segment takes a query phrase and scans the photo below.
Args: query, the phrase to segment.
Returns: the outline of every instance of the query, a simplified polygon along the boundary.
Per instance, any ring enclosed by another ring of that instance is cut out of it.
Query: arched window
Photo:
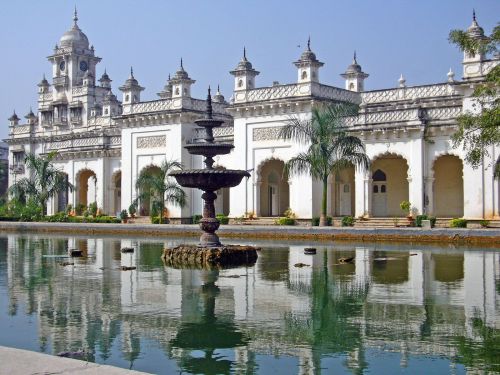
[[[179,95],[179,90],[178,86],[175,90],[175,94],[178,95]]]
[[[373,181],[386,181],[386,174],[382,171],[379,169],[378,169],[373,173],[372,177]]]
[[[130,96],[127,94],[125,97],[125,101],[128,102],[130,100]]]
[[[374,185],[373,188],[373,193],[378,193],[378,185]]]
[[[382,185],[381,188],[381,193],[386,193],[386,185]]]
[[[307,73],[308,72],[304,71],[302,73],[302,79],[307,79]]]
[[[238,87],[242,87],[243,85],[243,80],[240,79],[238,82]]]
[[[354,84],[352,81],[349,85],[349,90],[354,90]]]

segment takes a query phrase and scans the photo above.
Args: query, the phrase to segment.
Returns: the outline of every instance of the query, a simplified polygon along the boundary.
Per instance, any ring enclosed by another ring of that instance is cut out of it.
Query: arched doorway
[[[281,216],[289,207],[289,187],[287,178],[284,174],[284,161],[274,159],[265,162],[260,168],[258,175],[260,185],[259,189],[260,197],[258,201],[258,205],[257,216]]]
[[[332,190],[332,194],[331,198],[333,203],[333,207],[332,214],[335,216],[351,216],[354,214],[355,206],[355,169],[353,165],[349,167],[345,168],[335,174],[334,179],[334,187]]]
[[[88,204],[97,201],[97,179],[96,175],[94,171],[87,169],[79,171],[76,178],[77,200],[76,205],[81,205],[88,206]]]
[[[443,155],[436,159],[433,166],[434,177],[433,202],[433,212],[434,216],[443,217],[463,217],[464,213],[463,173],[463,165],[462,161],[459,157],[452,155]]]
[[[55,207],[55,212],[61,212],[65,211],[67,206],[69,202],[68,199],[69,193],[69,189],[67,188],[63,191],[59,192],[56,194]],[[68,181],[68,175],[64,172],[64,177],[67,184]]]
[[[151,197],[147,196],[140,199],[139,204],[139,214],[142,216],[150,216],[152,211],[152,203],[150,198]],[[159,175],[161,171],[159,166],[151,165],[146,167],[141,170],[140,175],[144,174],[155,175]],[[143,186],[141,190],[137,193],[141,194],[144,192],[149,190],[151,188],[148,186]]]
[[[400,206],[400,202],[409,200],[408,166],[407,161],[400,156],[392,154],[387,154],[376,159],[372,164],[372,184],[371,188],[372,200],[372,216],[376,217],[399,216],[403,215]]]
[[[113,174],[112,179],[112,187],[113,195],[112,200],[113,204],[113,208],[112,212],[116,214],[118,214],[121,210],[121,171],[118,171]]]

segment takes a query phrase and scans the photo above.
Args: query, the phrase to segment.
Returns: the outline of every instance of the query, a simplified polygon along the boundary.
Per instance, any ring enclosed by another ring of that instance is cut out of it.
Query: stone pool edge
[[[59,357],[48,354],[31,351],[22,349],[0,346],[0,363],[2,363],[0,370],[0,374],[18,375],[31,374],[77,374],[81,373],[90,375],[95,374],[124,375],[139,375],[148,373],[131,370],[118,367],[79,360]]]
[[[277,239],[327,241],[340,240],[340,241],[423,242],[466,244],[489,246],[500,246],[500,229],[493,228],[485,229],[459,228],[435,228],[431,229],[413,228],[364,228],[312,227],[241,225],[222,225],[218,232],[221,237],[228,238],[251,239]],[[108,235],[141,235],[162,237],[177,236],[199,237],[200,233],[198,225],[174,224],[159,225],[147,224],[116,224],[74,223],[0,222],[0,233],[52,233],[75,234]]]

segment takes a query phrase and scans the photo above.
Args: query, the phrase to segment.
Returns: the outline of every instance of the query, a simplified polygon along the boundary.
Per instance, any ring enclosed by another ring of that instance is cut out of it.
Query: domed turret
[[[476,17],[475,10],[473,10],[473,18],[471,26],[467,29],[467,34],[471,37],[475,39],[484,39],[485,37],[483,28],[479,26],[478,21],[477,23]]]
[[[165,99],[170,99],[172,96],[172,83],[170,73],[168,76],[167,82],[164,87],[163,91],[162,91],[157,94],[160,98]]]
[[[361,67],[357,61],[356,52],[355,50],[352,63],[348,66],[345,73],[340,75],[346,80],[345,85],[346,90],[354,91],[359,92],[364,91],[364,81],[369,75],[363,72]]]
[[[225,103],[225,99],[223,95],[221,94],[220,89],[218,84],[217,89],[217,91],[213,98],[213,101],[217,103]]]
[[[13,115],[8,118],[8,122],[9,121],[11,126],[15,126],[19,124],[20,119],[14,109]]]
[[[77,13],[76,8],[73,19],[74,23],[71,29],[65,32],[61,38],[59,44],[61,48],[68,48],[89,49],[89,42],[87,36],[82,32],[77,23],[78,19]]]
[[[254,69],[251,63],[246,56],[246,47],[243,51],[243,56],[237,66],[234,70],[229,72],[235,77],[235,86],[234,90],[237,91],[252,89],[255,87],[255,77],[260,73]]]
[[[107,73],[106,68],[103,74],[99,80],[101,87],[107,88],[111,88],[111,83],[112,81]]]
[[[129,78],[125,82],[119,89],[119,90],[123,92],[123,104],[130,104],[140,102],[140,94],[144,89],[144,87],[140,86],[137,80],[134,76],[133,69],[131,66],[130,74]]]
[[[172,98],[183,97],[191,97],[191,85],[196,82],[190,78],[188,74],[184,69],[183,64],[183,60],[181,57],[180,64],[180,68],[175,74],[173,78],[169,80],[171,87],[172,92],[171,96]]]
[[[298,82],[301,83],[319,82],[319,68],[325,64],[317,60],[315,53],[311,50],[310,45],[310,38],[308,38],[307,46],[305,50],[301,55],[300,59],[294,63],[298,70]]]
[[[45,76],[45,74],[44,74],[42,79],[38,85],[37,85],[39,88],[39,93],[47,93],[50,86],[50,85]]]

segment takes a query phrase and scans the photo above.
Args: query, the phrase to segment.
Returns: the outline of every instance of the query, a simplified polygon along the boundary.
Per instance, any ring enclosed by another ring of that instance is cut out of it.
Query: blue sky
[[[0,127],[0,138],[7,137],[7,119],[15,108],[18,114],[24,116],[32,105],[36,109],[36,86],[44,73],[50,78],[51,67],[46,59],[63,33],[71,27],[73,9],[76,3],[80,19],[79,24],[102,59],[98,69],[98,78],[105,67],[113,81],[114,93],[121,94],[116,88],[126,80],[131,65],[140,84],[146,87],[142,99],[153,100],[165,84],[168,74],[176,72],[181,57],[190,76],[197,81],[192,90],[194,97],[205,97],[207,85],[219,85],[226,98],[231,97],[233,82],[228,71],[234,68],[241,57],[243,46],[247,48],[247,57],[261,73],[257,78],[257,86],[266,86],[275,81],[282,83],[296,82],[296,69],[292,64],[300,55],[310,34],[312,48],[325,64],[320,73],[322,83],[343,87],[343,80],[339,76],[352,60],[353,50],[357,51],[358,61],[370,76],[365,85],[367,90],[394,87],[401,72],[406,76],[408,86],[443,81],[450,67],[461,77],[461,53],[446,40],[450,29],[466,28],[470,25],[472,8],[476,9],[478,21],[488,34],[500,19],[500,0],[383,0],[323,0],[319,1],[273,0],[119,0],[49,0],[3,1],[0,17],[0,41],[3,48],[0,69],[2,76],[0,92],[0,115],[4,125]]]

